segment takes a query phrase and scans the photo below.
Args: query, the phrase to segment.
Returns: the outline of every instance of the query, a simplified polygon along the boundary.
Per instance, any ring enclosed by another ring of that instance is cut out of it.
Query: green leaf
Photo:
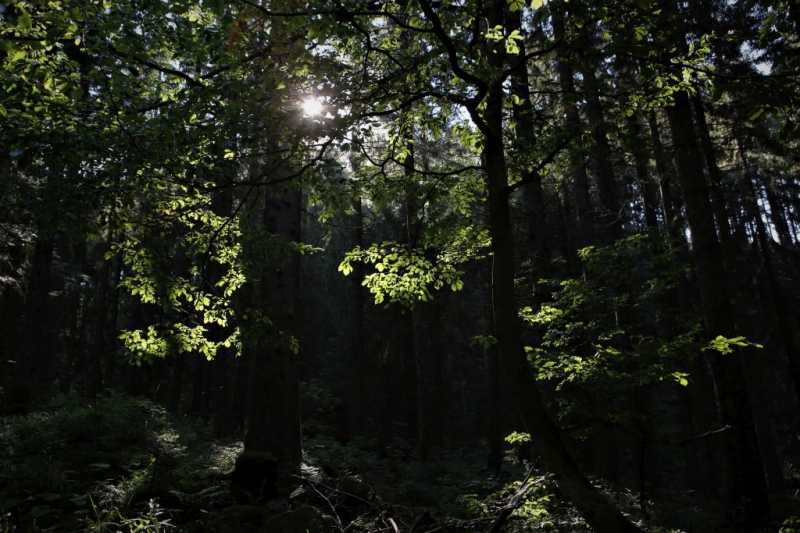
[[[16,6],[17,11],[18,9],[19,14],[17,22],[17,28],[22,30],[26,30],[31,29],[32,25],[32,18],[30,14],[21,6]]]
[[[765,112],[765,108],[761,108],[750,116],[749,119],[751,122],[756,120]]]
[[[54,501],[60,499],[61,495],[58,493],[46,492],[48,493],[41,493],[37,495],[40,498],[46,501]]]

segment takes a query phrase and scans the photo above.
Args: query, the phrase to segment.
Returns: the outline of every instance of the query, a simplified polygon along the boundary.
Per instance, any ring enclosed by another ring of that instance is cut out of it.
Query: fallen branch
[[[525,496],[532,488],[545,482],[553,477],[553,474],[549,473],[533,481],[526,482],[530,475],[529,473],[519,490],[508,501],[501,509],[496,519],[487,533],[498,533],[507,519],[522,503]]]

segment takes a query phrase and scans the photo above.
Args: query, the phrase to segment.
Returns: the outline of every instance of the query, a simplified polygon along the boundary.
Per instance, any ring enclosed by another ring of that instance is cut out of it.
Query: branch
[[[575,132],[568,136],[560,143],[533,169],[525,173],[525,175],[517,182],[507,187],[505,192],[509,194],[519,188],[532,181],[533,177],[541,172],[545,167],[551,163],[558,154],[570,144],[579,135]]]
[[[481,96],[477,101],[482,100],[485,93],[488,88],[488,84],[481,78],[465,71],[461,66],[458,59],[458,53],[452,40],[442,26],[441,20],[433,9],[428,0],[420,0],[419,4],[426,16],[431,22],[433,26],[432,30],[446,50],[452,72],[462,79],[475,86]]]
[[[522,503],[525,496],[532,488],[545,482],[554,477],[554,474],[549,473],[533,481],[527,483],[523,482],[523,484],[514,496],[509,499],[507,504],[501,508],[500,512],[487,533],[498,533],[506,520]],[[526,479],[530,476],[531,472],[530,471]]]
[[[116,55],[123,58],[132,60],[141,65],[147,66],[165,74],[170,74],[183,79],[192,86],[199,87],[203,87],[204,83],[196,79],[187,73],[167,67],[162,66],[152,62],[142,60],[134,56],[118,51],[113,45],[109,44],[110,50]]]

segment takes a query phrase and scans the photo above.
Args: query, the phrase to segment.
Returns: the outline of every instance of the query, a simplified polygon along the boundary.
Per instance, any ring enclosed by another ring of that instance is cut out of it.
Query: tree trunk
[[[302,459],[298,391],[298,372],[295,334],[299,303],[299,255],[287,247],[300,239],[301,192],[292,189],[281,191],[270,191],[265,199],[263,211],[263,228],[272,238],[280,240],[279,252],[262,266],[259,288],[260,309],[272,324],[259,335],[253,371],[249,419],[244,451],[269,453],[277,462],[280,469],[296,470]]]
[[[487,460],[487,468],[496,470],[500,470],[502,466],[503,441],[502,426],[502,413],[500,405],[501,393],[500,356],[497,344],[494,343],[483,348],[486,367],[487,391],[486,411],[487,417],[487,438],[489,449]],[[496,337],[493,314],[488,313],[487,322],[487,334]],[[490,304],[487,309],[491,310],[491,292],[489,292]]]
[[[525,62],[511,75],[512,93],[516,98],[512,107],[514,123],[516,123],[514,145],[516,158],[520,167],[522,177],[526,182],[522,189],[523,201],[526,218],[526,223],[524,227],[526,237],[525,258],[530,264],[530,284],[536,309],[544,302],[549,300],[550,293],[548,284],[541,281],[552,277],[552,269],[550,251],[547,240],[548,234],[547,216],[542,178],[532,159],[532,154],[536,141],[527,66]],[[506,16],[508,32],[522,31],[522,10],[513,13],[507,12]],[[520,40],[518,53],[513,61],[521,61],[525,56],[525,43]]]
[[[350,381],[349,432],[351,436],[363,434],[366,426],[365,395],[365,377],[366,365],[364,343],[364,289],[362,285],[364,278],[364,270],[362,261],[357,261],[352,264],[353,268],[350,281],[351,346],[350,363]],[[352,238],[352,248],[363,248],[363,218],[361,197],[355,197],[352,202],[354,213],[352,220],[353,225]]]
[[[608,128],[605,122],[600,97],[600,88],[593,65],[588,65],[582,72],[585,81],[587,102],[586,113],[595,143],[595,147],[592,155],[595,165],[598,193],[603,212],[599,215],[599,220],[602,230],[607,242],[611,243],[622,236],[622,220],[613,167],[611,161],[611,149],[608,139]]]
[[[643,142],[644,135],[642,126],[638,117],[633,116],[628,119],[628,134],[630,138],[629,142],[634,161],[637,179],[637,187],[642,205],[644,220],[644,225],[647,230],[655,230],[659,227],[658,224],[656,194],[654,187],[654,183],[650,176],[648,161]]]
[[[676,157],[679,178],[683,192],[702,302],[706,333],[712,338],[721,335],[728,338],[736,337],[733,313],[726,284],[727,277],[722,250],[717,237],[713,213],[693,126],[689,98],[685,92],[677,92],[674,107],[667,108]],[[727,491],[726,520],[736,527],[757,527],[769,521],[769,510],[766,484],[759,459],[760,455],[752,416],[751,407],[740,355],[712,353],[710,357],[714,375],[721,423],[732,428],[725,433],[725,448]]]
[[[443,441],[444,412],[442,349],[440,339],[440,312],[438,300],[426,302],[419,302],[413,311],[413,315],[417,378],[418,382],[419,436],[419,451],[421,460],[429,459],[433,447],[442,447]],[[426,251],[426,255],[431,255],[433,251]]]
[[[29,286],[25,308],[25,334],[22,345],[24,349],[16,357],[21,370],[19,380],[27,389],[19,400],[25,412],[32,407],[44,403],[50,398],[55,377],[54,370],[55,358],[53,340],[54,330],[50,307],[51,280],[55,241],[53,237],[40,237],[36,242],[30,262]]]
[[[564,44],[565,33],[563,13],[554,5],[552,12],[552,21],[555,40],[562,43],[557,50],[559,79],[562,92],[562,97],[568,134],[578,136],[581,126],[581,120],[576,101],[577,97],[574,86],[573,73]],[[594,242],[594,223],[589,190],[589,182],[583,155],[573,149],[571,160],[571,176],[573,184],[573,198],[578,221],[578,228],[576,238],[576,244],[579,249],[589,245]]]
[[[378,387],[376,393],[377,404],[378,455],[381,459],[385,458],[388,445],[393,440],[391,392],[392,358],[388,341],[378,337],[376,344],[377,383]]]
[[[494,82],[489,85],[483,111],[469,106],[468,111],[484,135],[484,152],[489,214],[489,229],[493,250],[492,295],[494,318],[501,361],[509,378],[512,393],[525,425],[540,452],[549,471],[556,474],[560,491],[574,503],[591,527],[600,533],[640,531],[607,501],[589,482],[570,457],[554,425],[550,421],[530,370],[522,340],[514,293],[515,265],[514,242],[510,216],[508,177],[503,142],[503,88],[501,83]],[[505,1],[495,1],[488,10],[488,21],[490,28],[503,24]],[[502,69],[503,54],[494,43],[486,52],[490,67],[498,70]]]

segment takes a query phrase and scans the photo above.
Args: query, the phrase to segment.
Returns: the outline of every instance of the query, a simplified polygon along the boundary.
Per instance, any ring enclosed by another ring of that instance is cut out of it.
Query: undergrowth
[[[185,496],[223,486],[222,478],[231,468],[238,447],[212,442],[210,431],[202,424],[189,419],[170,419],[164,409],[146,400],[112,394],[89,403],[74,399],[61,400],[45,410],[23,416],[4,417],[0,422],[0,512],[7,530],[26,531],[163,531],[171,527],[175,511],[170,509],[171,504],[182,505]]]
[[[591,531],[572,505],[561,496],[555,484],[538,465],[519,462],[510,451],[501,472],[485,470],[485,448],[478,445],[436,452],[430,461],[417,461],[417,449],[412,443],[396,438],[379,459],[375,440],[353,439],[346,446],[321,432],[304,440],[304,465],[281,496],[266,502],[231,488],[230,475],[243,446],[238,442],[217,442],[206,425],[190,418],[169,416],[162,407],[141,399],[112,394],[89,404],[76,399],[63,400],[40,412],[0,419],[0,533],[67,532],[248,532],[263,531],[265,521],[291,509],[316,508],[320,518],[310,533],[362,533],[398,530],[422,533],[488,531],[503,507],[512,502],[525,481],[537,480],[518,501],[502,529],[508,533],[539,531],[584,533]],[[651,533],[707,531],[715,525],[715,517],[693,504],[691,495],[679,495],[646,504],[650,519],[646,521],[638,495],[621,487],[599,483],[600,490],[633,521]],[[798,531],[798,523],[790,519],[782,526],[784,532]]]

